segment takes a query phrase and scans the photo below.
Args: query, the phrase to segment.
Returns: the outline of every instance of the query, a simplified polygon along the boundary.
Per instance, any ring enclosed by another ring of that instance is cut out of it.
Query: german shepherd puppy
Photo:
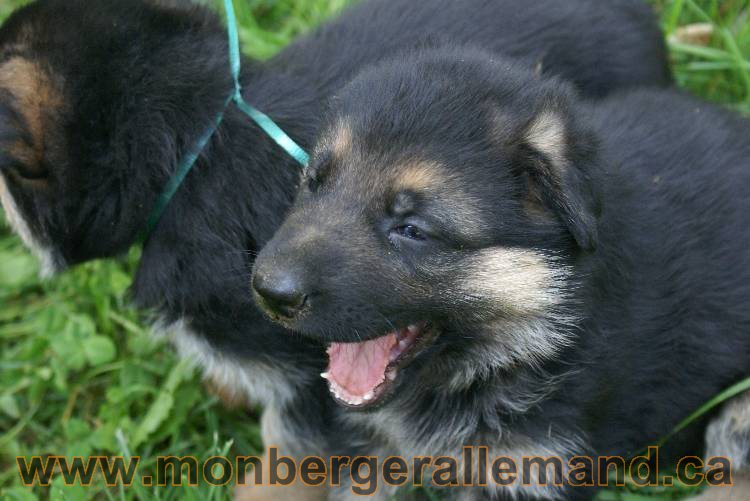
[[[118,255],[137,241],[161,192],[183,158],[222,109],[233,86],[229,69],[225,29],[214,12],[186,3],[137,0],[46,0],[33,3],[15,13],[0,30],[0,192],[8,220],[51,273],[84,261]],[[243,114],[230,106],[224,120],[145,245],[132,291],[138,305],[158,313],[164,324],[174,326],[172,339],[182,355],[196,357],[208,376],[230,398],[248,399],[265,404],[265,439],[293,455],[324,452],[327,389],[317,375],[325,366],[325,353],[317,343],[287,335],[258,311],[244,291],[255,254],[278,228],[300,181],[300,168]],[[588,96],[602,96],[614,90],[635,85],[667,85],[670,81],[662,38],[648,7],[639,1],[619,0],[602,4],[599,0],[537,1],[368,0],[300,40],[268,62],[245,61],[242,79],[246,100],[267,113],[304,147],[311,146],[325,101],[361,68],[405,48],[433,43],[435,38],[475,43],[487,49],[523,58],[527,65],[569,79]]]
[[[750,366],[750,250],[750,197],[750,121],[672,90],[629,91],[594,104],[580,100],[567,82],[533,75],[525,66],[474,48],[424,50],[375,66],[357,77],[335,96],[295,204],[286,221],[256,260],[252,284],[257,304],[282,325],[328,345],[329,365],[324,376],[336,401],[349,410],[342,415],[371,435],[370,454],[461,457],[462,446],[488,445],[490,456],[524,457],[629,456],[650,445],[716,393],[747,376]],[[732,456],[734,468],[750,466],[750,402],[745,398],[715,430],[717,442],[731,436],[732,448],[709,446],[713,453]],[[702,452],[703,422],[676,437],[660,454],[665,461]],[[518,485],[505,488],[492,484],[477,497],[513,492],[546,498],[573,497],[582,493],[551,485]]]

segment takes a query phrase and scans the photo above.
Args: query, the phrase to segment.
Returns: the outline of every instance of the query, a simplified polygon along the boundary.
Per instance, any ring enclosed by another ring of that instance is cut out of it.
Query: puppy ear
[[[0,64],[0,163],[16,166],[14,170],[27,180],[32,180],[37,184],[47,184],[47,165],[53,163],[47,157],[55,145],[55,140],[62,128],[59,117],[64,105],[62,93],[51,77],[34,61],[17,56]]]
[[[537,205],[542,204],[543,208],[551,212],[563,222],[581,249],[586,250],[594,250],[597,238],[597,232],[594,214],[594,201],[588,181],[587,168],[592,159],[594,142],[593,135],[574,125],[569,115],[558,109],[545,109],[535,115],[523,130],[520,145],[518,162],[528,183],[528,197]]]

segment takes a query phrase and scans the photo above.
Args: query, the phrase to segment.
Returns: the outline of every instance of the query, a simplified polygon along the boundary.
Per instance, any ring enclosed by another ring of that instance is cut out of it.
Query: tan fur
[[[208,374],[205,383],[206,388],[209,393],[216,396],[222,402],[223,406],[229,409],[245,409],[250,408],[252,404],[245,393],[237,389],[236,385],[228,384],[219,378],[214,379]]]
[[[206,380],[228,392],[230,400],[247,401],[254,405],[262,405],[268,407],[284,404],[294,398],[294,389],[284,383],[285,379],[279,376],[277,368],[259,363],[247,364],[216,350],[204,339],[193,331],[189,319],[184,318],[174,323],[158,322],[154,327],[154,335],[166,337],[174,345],[180,357],[192,359],[201,367]]]
[[[466,364],[465,369],[456,372],[448,383],[450,388],[457,390],[465,388],[478,378],[486,377],[499,367],[508,367],[520,363],[534,365],[555,355],[570,342],[570,327],[576,323],[576,317],[561,306],[565,298],[564,285],[570,275],[570,270],[552,256],[547,256],[533,250],[496,247],[482,250],[466,260],[464,266],[464,276],[454,286],[457,294],[463,295],[463,301],[477,303],[477,313],[473,320],[482,324],[481,341],[474,346],[473,364]]]
[[[64,103],[61,93],[43,71],[36,63],[20,57],[13,57],[0,67],[0,89],[12,96],[15,106],[23,118],[25,123],[19,125],[24,127],[32,142],[18,141],[9,145],[1,145],[18,160],[24,163],[27,169],[34,171],[40,169],[45,152],[46,138],[50,126],[46,118],[60,110]]]
[[[544,112],[537,117],[528,129],[525,140],[534,148],[541,152],[548,157],[559,174],[563,172],[567,165],[565,146],[565,125],[561,118],[555,114],[550,112]]]
[[[390,179],[391,190],[395,193],[407,191],[417,193],[428,199],[440,200],[440,203],[434,204],[431,210],[437,219],[450,221],[470,238],[480,238],[482,231],[483,214],[480,200],[473,196],[459,180],[452,176],[437,162],[424,159],[416,159],[412,158],[396,164]]]
[[[420,192],[429,191],[441,187],[446,180],[440,173],[440,167],[436,163],[421,160],[407,163],[397,169],[397,173],[393,182],[394,189],[397,191],[409,191]]]
[[[466,275],[461,288],[473,296],[496,303],[499,311],[524,316],[543,313],[559,302],[559,297],[555,292],[560,279],[558,268],[551,266],[547,258],[531,250],[496,247],[482,250],[470,258],[466,264]]]
[[[306,486],[299,478],[299,470],[296,481],[288,486],[274,486],[268,485],[269,479],[269,471],[270,459],[267,451],[262,458],[264,469],[264,485],[257,486],[253,485],[237,486],[234,496],[236,500],[241,501],[288,500],[293,501],[325,501],[328,496],[328,488],[326,483],[318,487]],[[323,451],[301,451],[298,444],[289,444],[287,435],[279,415],[272,406],[264,411],[261,421],[261,427],[263,434],[263,442],[266,447],[277,447],[280,455],[292,457],[299,466],[306,455],[323,457]]]
[[[343,158],[352,151],[353,139],[351,126],[343,120],[336,128],[334,133],[331,138],[330,143],[330,148],[334,155],[340,158]]]

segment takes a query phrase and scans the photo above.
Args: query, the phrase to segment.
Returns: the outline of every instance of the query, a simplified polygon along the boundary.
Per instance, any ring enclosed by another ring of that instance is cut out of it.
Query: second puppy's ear
[[[573,123],[573,117],[562,107],[556,106],[540,110],[523,128],[515,161],[516,167],[522,171],[529,185],[529,195],[542,204],[544,210],[550,212],[560,220],[567,228],[580,248],[589,251],[596,247],[597,231],[594,210],[595,204],[588,177],[588,166],[592,162],[595,151],[595,139],[593,135]]]
[[[14,172],[16,176],[26,181],[22,184],[27,187],[48,187],[53,173],[51,170],[67,160],[62,139],[63,116],[68,104],[57,79],[36,61],[18,56],[14,56],[0,64],[0,167]]]

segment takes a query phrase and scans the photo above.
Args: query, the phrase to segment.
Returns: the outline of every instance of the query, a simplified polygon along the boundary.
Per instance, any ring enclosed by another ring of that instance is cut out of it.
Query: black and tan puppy
[[[627,456],[652,443],[717,392],[747,376],[750,366],[750,250],[750,197],[750,121],[673,91],[645,90],[629,92],[593,105],[580,100],[568,84],[536,76],[518,64],[475,49],[438,49],[411,54],[365,71],[336,96],[293,210],[256,261],[252,285],[259,305],[284,326],[328,344],[329,366],[324,375],[336,400],[347,409],[343,417],[371,434],[371,454],[461,457],[462,446],[487,445],[493,456],[528,457]],[[712,454],[731,454],[735,467],[748,466],[750,420],[747,398],[707,435],[736,444],[730,449],[709,443]],[[703,451],[704,422],[676,437],[662,453],[664,461]],[[579,494],[553,486],[521,486],[520,481],[504,489],[491,483],[488,489],[544,497],[571,497]]]
[[[90,259],[117,255],[135,243],[167,182],[225,103],[233,87],[229,70],[225,28],[211,11],[187,3],[134,0],[42,0],[16,12],[0,30],[0,192],[8,219],[50,273]],[[232,396],[265,403],[266,439],[290,453],[324,452],[327,390],[317,375],[325,366],[325,352],[315,343],[287,336],[282,329],[265,319],[245,292],[254,255],[277,229],[298,185],[300,168],[243,114],[232,107],[145,246],[132,292],[138,304],[158,313],[166,324],[176,326],[173,340],[182,354],[198,358],[210,378]],[[494,51],[522,57],[528,65],[571,79],[587,95],[598,96],[632,85],[663,85],[669,82],[661,37],[647,5],[634,0],[602,1],[445,0],[369,0],[360,4],[266,62],[245,61],[242,79],[246,100],[271,116],[302,146],[311,146],[324,104],[357,70],[399,50],[441,39],[475,43]]]

